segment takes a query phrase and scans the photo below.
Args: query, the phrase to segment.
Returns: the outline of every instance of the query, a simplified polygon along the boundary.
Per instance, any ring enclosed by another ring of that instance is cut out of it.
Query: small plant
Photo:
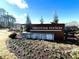
[[[72,54],[72,58],[74,59],[78,59],[77,56],[77,52],[75,50]]]

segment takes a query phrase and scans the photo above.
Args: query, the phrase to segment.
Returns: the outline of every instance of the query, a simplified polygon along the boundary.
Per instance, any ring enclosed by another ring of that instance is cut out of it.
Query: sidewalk
[[[0,30],[0,56],[4,59],[17,59],[17,58],[14,54],[9,52],[6,45],[6,41],[8,40],[8,35],[11,33],[6,30]]]

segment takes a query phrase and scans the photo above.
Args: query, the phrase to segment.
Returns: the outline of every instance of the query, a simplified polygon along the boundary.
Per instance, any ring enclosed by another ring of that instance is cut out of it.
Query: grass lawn
[[[13,53],[9,52],[8,48],[7,50],[6,42],[8,39],[8,35],[11,33],[6,30],[0,30],[0,56],[4,59],[17,59],[17,58]]]

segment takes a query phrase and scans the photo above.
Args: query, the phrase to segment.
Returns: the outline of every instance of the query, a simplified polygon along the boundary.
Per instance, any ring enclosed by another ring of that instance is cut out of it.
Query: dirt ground
[[[13,53],[9,52],[9,50],[7,48],[6,42],[8,39],[8,35],[12,32],[8,32],[8,30],[6,29],[2,29],[4,30],[0,30],[0,58],[5,59],[17,59],[17,58]]]

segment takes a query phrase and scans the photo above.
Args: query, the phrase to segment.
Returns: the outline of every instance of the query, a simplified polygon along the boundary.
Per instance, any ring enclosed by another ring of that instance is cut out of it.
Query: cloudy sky
[[[17,23],[25,23],[26,21],[26,17],[28,13],[33,24],[34,23],[39,23],[40,21],[41,15],[44,19],[44,22],[47,23],[51,22],[52,20],[53,22],[54,13],[56,10],[59,17],[59,22],[63,23],[64,21],[64,23],[72,21],[76,21],[79,22],[79,0],[0,0],[0,8],[3,8],[7,11],[14,16],[15,16],[15,17],[17,21]]]

